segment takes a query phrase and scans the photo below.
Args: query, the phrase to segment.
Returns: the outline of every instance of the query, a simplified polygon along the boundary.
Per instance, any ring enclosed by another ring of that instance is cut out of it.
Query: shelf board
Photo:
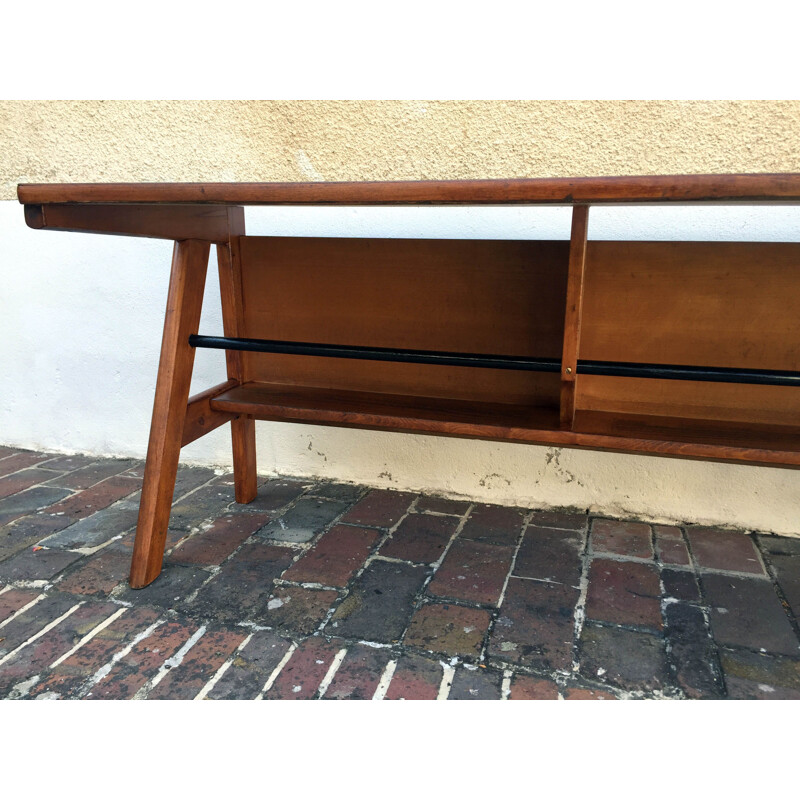
[[[211,409],[267,420],[474,438],[567,447],[573,447],[773,466],[800,468],[800,428],[786,426],[741,424],[731,422],[582,411],[576,413],[574,430],[559,430],[559,408],[553,408],[335,390],[264,383],[248,383],[221,393],[211,401]]]

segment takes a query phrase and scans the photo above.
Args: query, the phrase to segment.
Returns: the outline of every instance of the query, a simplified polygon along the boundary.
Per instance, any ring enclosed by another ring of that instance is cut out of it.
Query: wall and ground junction
[[[171,251],[170,242],[28,230],[16,197],[17,182],[392,180],[744,172],[800,172],[800,102],[546,101],[517,102],[5,101],[0,103],[0,361],[4,369],[0,404],[0,444],[70,452],[143,457],[147,441]],[[259,472],[327,477],[405,490],[426,490],[508,504],[574,506],[612,515],[718,524],[800,535],[800,471],[410,435],[260,422],[257,427]],[[249,234],[458,238],[567,238],[570,212],[563,208],[283,209],[252,208],[246,211]],[[800,207],[597,208],[591,213],[591,238],[800,241]],[[229,466],[228,428],[223,428],[183,449],[184,461]],[[201,350],[197,355],[193,391],[225,379],[222,353]],[[218,289],[212,262],[200,331],[221,334]]]

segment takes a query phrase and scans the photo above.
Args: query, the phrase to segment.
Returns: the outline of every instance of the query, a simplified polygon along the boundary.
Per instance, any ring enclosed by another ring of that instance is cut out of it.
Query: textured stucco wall
[[[0,357],[4,370],[0,417],[0,443],[94,453],[143,455],[146,445],[168,272],[170,244],[145,240],[29,231],[14,198],[18,182],[119,181],[400,179],[670,173],[800,171],[800,102],[0,102],[0,201],[0,265],[4,287],[0,300]],[[260,422],[257,430],[260,471],[326,476],[386,486],[470,495],[495,502],[590,507],[604,513],[643,515],[654,519],[725,523],[800,535],[800,472],[625,455]],[[422,210],[248,209],[248,231],[255,234],[508,237],[565,236],[570,222],[560,209]],[[682,217],[673,210],[597,210],[590,233],[596,238],[703,238],[800,240],[799,209],[764,208],[752,212],[708,209]],[[228,432],[222,428],[185,449],[184,458],[197,462],[228,464]],[[225,377],[221,354],[201,352],[192,388],[200,389]],[[202,331],[221,332],[218,292],[213,278],[206,293]]]

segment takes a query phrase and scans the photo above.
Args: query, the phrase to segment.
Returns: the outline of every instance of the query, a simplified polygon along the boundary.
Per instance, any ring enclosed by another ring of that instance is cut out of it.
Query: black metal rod
[[[188,342],[193,347],[343,358],[414,363],[426,363],[442,365],[560,373],[561,359],[519,357],[416,350],[397,350],[399,349],[268,340],[191,335]]]
[[[191,335],[188,342],[193,347],[370,360],[530,371],[541,372],[560,372],[561,364],[560,359],[413,350],[270,340]],[[577,374],[747,384],[800,386],[800,372],[689,366],[584,360],[577,360]]]

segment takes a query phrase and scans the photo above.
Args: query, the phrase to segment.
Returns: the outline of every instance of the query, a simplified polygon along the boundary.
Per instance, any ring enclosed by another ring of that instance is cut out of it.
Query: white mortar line
[[[179,650],[172,656],[166,659],[155,676],[145,683],[134,695],[131,699],[136,700],[146,699],[147,695],[162,681],[168,672],[180,665],[186,655],[207,630],[206,625],[202,625],[194,634],[193,633]]]
[[[127,646],[113,655],[111,660],[97,670],[81,687],[75,695],[77,697],[82,697],[90,692],[88,691],[102,680],[105,676],[109,674],[114,665],[123,658],[127,656],[137,644],[152,634],[160,625],[164,624],[164,620],[158,620],[136,636]]]
[[[217,683],[232,665],[237,655],[244,649],[254,636],[254,633],[249,633],[226,661],[224,662],[207,683],[195,697],[194,700],[204,700]]]
[[[12,588],[11,585],[7,585],[1,589],[0,590],[0,595],[1,595],[8,591]]]
[[[289,660],[296,649],[298,645],[296,643],[292,643],[284,656],[270,675],[262,690],[255,699],[258,700],[263,700],[264,695],[272,686],[283,668]]]
[[[455,668],[450,666],[445,666],[443,669],[443,674],[436,700],[447,700],[452,684],[453,679],[455,672]]]
[[[501,688],[501,700],[510,700],[511,682],[512,676],[513,674],[511,670],[507,669],[503,673],[504,675]]]
[[[56,667],[68,658],[128,610],[123,607],[109,616],[108,618],[99,624],[86,635],[71,649],[51,664],[48,668],[52,669]]]
[[[346,647],[339,650],[336,654],[327,672],[319,686],[319,699],[322,699],[340,666],[347,652],[347,648]]]
[[[0,659],[0,666],[15,656],[18,652],[44,635],[55,627],[61,622],[68,617],[82,605],[86,601],[81,601],[73,606],[66,612],[59,617],[48,624],[38,632]]]
[[[16,611],[12,615],[2,622],[0,622],[0,629],[31,608],[46,597],[46,596],[43,592],[27,604]]]
[[[393,678],[397,665],[398,661],[394,659],[388,662],[382,674],[381,678],[373,696],[371,700],[384,700],[386,694]]]

